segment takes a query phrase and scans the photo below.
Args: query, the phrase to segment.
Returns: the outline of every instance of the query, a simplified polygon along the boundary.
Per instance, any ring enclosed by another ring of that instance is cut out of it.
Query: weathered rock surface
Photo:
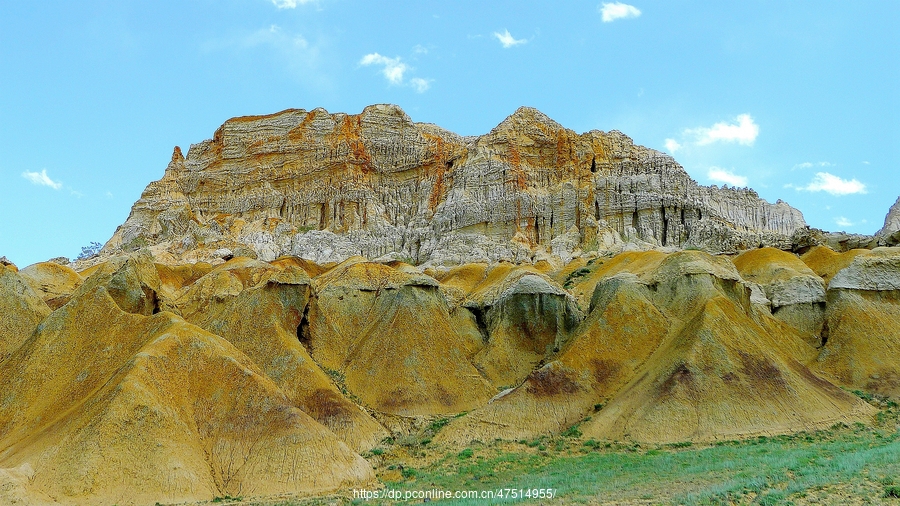
[[[0,402],[0,467],[12,469],[28,466],[33,471],[22,486],[27,491],[60,499],[63,504],[152,504],[162,499],[175,502],[206,500],[227,495],[264,495],[302,491],[325,491],[353,484],[364,485],[374,479],[370,466],[329,431],[291,404],[282,391],[246,356],[225,340],[187,323],[169,312],[148,316],[124,312],[100,284],[51,314],[0,371],[4,394]]]
[[[169,265],[152,261],[153,247],[106,259],[72,277],[67,267],[39,265],[24,269],[50,273],[46,279],[83,279],[78,286],[59,290],[69,301],[52,311],[18,271],[0,265],[1,336],[10,356],[0,362],[0,503],[129,504],[206,500],[227,495],[266,496],[324,491],[370,484],[373,472],[359,455],[389,436],[398,439],[451,422],[431,436],[434,445],[467,445],[470,441],[519,440],[560,433],[577,423],[586,438],[672,443],[788,432],[870,419],[875,409],[837,386],[900,397],[899,248],[837,252],[813,245],[802,257],[772,248],[753,249],[735,257],[692,251],[651,250],[584,254],[567,264],[549,255],[532,263],[488,262],[452,266],[415,266],[386,254],[380,263],[355,255],[338,264],[319,264],[294,256],[268,261],[235,254],[241,246],[232,245],[212,264]],[[826,307],[819,343],[784,311],[808,306]],[[831,280],[824,301],[820,300],[825,279]]]
[[[51,262],[43,262],[28,266],[18,272],[20,276],[36,293],[38,293],[51,309],[56,309],[67,303],[73,292],[83,283],[83,278],[70,267]]]
[[[750,290],[729,259],[691,250],[668,255],[653,251],[624,254],[586,267],[585,280],[595,279],[590,313],[555,359],[534,370],[521,385],[492,399],[490,403],[449,424],[435,441],[466,446],[471,440],[520,439],[558,433],[590,414],[591,419],[579,425],[586,437],[657,442],[696,441],[753,434],[788,432],[792,426],[823,427],[841,421],[864,420],[873,413],[869,406],[812,373],[804,364],[814,359],[816,350],[804,342],[802,335],[750,302]]]
[[[900,248],[876,248],[867,254],[854,257],[850,265],[838,272],[832,279],[829,285],[829,289],[844,289],[878,291],[900,290]]]
[[[374,105],[357,115],[331,114],[322,109],[285,111],[271,115],[230,119],[209,140],[191,146],[186,158],[177,147],[162,179],[150,184],[133,207],[130,216],[103,248],[104,255],[150,246],[155,258],[166,263],[217,259],[223,250],[249,246],[264,261],[288,254],[323,262],[338,262],[355,255],[377,258],[411,259],[417,263],[458,264],[473,261],[531,262],[550,255],[565,262],[583,250],[614,247],[626,240],[650,246],[697,246],[713,251],[732,251],[765,245],[790,249],[792,233],[806,226],[801,213],[783,202],[766,203],[753,190],[698,186],[671,156],[636,145],[622,133],[593,131],[581,134],[566,129],[536,110],[522,107],[483,137],[462,137],[430,124],[415,123],[395,105]]]
[[[4,265],[0,265],[0,363],[25,342],[37,326],[51,311],[45,303],[18,274],[15,270]]]
[[[494,390],[469,359],[483,344],[480,339],[474,342],[470,333],[458,331],[450,314],[450,309],[435,279],[421,274],[411,274],[356,257],[315,278],[315,292],[308,309],[308,327],[301,329],[300,338],[308,347],[313,358],[345,383],[346,387],[363,405],[385,414],[400,416],[446,415],[472,409],[490,398]]]
[[[827,295],[826,323],[828,331],[827,340],[817,359],[816,368],[839,385],[894,397],[900,397],[900,248],[877,248],[868,253],[854,256],[849,265],[838,272],[831,280]]]
[[[314,361],[298,339],[297,332],[307,305],[310,293],[310,278],[301,268],[289,266],[282,270],[263,264],[267,270],[260,276],[254,276],[254,269],[241,268],[241,264],[260,264],[249,259],[235,259],[207,275],[216,278],[219,285],[227,288],[223,291],[215,291],[212,297],[220,300],[218,304],[204,305],[194,292],[178,302],[183,311],[190,314],[189,321],[229,341],[255,362],[278,386],[296,406],[333,432],[358,453],[371,449],[389,434],[386,429],[341,393],[328,376]],[[229,283],[223,279],[240,279],[242,276],[251,285],[235,294],[228,293]],[[204,276],[194,286],[210,286],[204,282]],[[199,301],[203,309],[198,311],[196,307]]]
[[[891,241],[895,244],[900,241],[900,235],[897,234],[900,232],[900,197],[898,197],[897,201],[893,204],[885,218],[884,226],[875,234],[878,236]]]
[[[821,336],[824,322],[825,304],[825,288],[823,280],[799,258],[794,254],[772,248],[760,248],[745,252],[737,256],[733,261],[743,279],[760,285],[770,303],[771,311],[776,318],[794,327],[802,333],[806,341],[817,347],[821,346]]]

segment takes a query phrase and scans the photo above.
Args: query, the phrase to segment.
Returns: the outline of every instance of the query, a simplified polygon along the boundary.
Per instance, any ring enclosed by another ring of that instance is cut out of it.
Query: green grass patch
[[[806,495],[825,494],[834,489],[891,498],[900,497],[900,485],[895,485],[893,477],[900,476],[900,434],[897,430],[897,413],[888,412],[889,419],[872,427],[835,425],[831,429],[708,444],[700,444],[687,441],[655,446],[591,440],[580,443],[572,441],[571,435],[520,441],[520,445],[497,442],[478,447],[477,456],[470,448],[450,453],[426,465],[417,466],[414,476],[417,483],[427,483],[437,488],[455,490],[488,490],[500,488],[551,488],[557,490],[555,497],[567,503],[582,503],[601,498],[607,502],[644,501],[663,504],[703,505],[736,503],[745,504],[787,505]],[[448,501],[441,504],[484,504],[533,503],[519,499],[499,501]],[[403,481],[385,483],[388,487],[413,490],[419,487],[407,479],[408,470],[403,469]]]

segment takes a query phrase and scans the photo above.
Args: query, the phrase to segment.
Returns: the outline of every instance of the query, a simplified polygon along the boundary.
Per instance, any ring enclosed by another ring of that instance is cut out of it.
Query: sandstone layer
[[[807,227],[800,212],[783,202],[769,204],[751,190],[699,186],[671,156],[637,145],[619,131],[576,134],[534,109],[522,107],[486,135],[465,138],[430,124],[415,123],[397,106],[375,104],[356,116],[322,110],[288,110],[273,115],[233,118],[220,127],[211,139],[191,146],[186,158],[177,146],[161,180],[151,183],[103,250],[104,255],[150,246],[158,261],[177,263],[250,254],[268,262],[286,253],[320,262],[339,262],[351,257],[409,259],[418,264],[453,265],[476,261],[534,262],[549,256],[566,262],[580,251],[614,248],[624,242],[667,247],[695,246],[717,253],[767,245],[789,250],[793,234]]]

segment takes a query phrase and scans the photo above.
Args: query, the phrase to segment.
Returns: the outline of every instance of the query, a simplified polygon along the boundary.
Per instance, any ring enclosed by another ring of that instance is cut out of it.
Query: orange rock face
[[[125,222],[103,249],[107,253],[153,246],[154,256],[169,262],[207,260],[245,249],[264,261],[288,254],[320,262],[341,261],[358,254],[370,259],[385,257],[451,265],[483,260],[538,261],[549,256],[567,262],[577,251],[612,248],[624,242],[676,247],[691,245],[714,251],[731,251],[763,244],[790,248],[792,233],[806,226],[800,213],[783,202],[768,204],[750,190],[698,186],[670,156],[636,145],[622,133],[593,131],[578,135],[531,108],[521,108],[483,137],[462,137],[430,124],[415,123],[397,106],[376,105],[357,115],[299,110],[229,120],[208,140],[192,146],[185,158],[177,147],[162,179],[149,185]]]

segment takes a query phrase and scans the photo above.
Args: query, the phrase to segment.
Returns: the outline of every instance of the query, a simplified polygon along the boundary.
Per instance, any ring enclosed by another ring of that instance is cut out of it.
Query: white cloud
[[[285,34],[279,26],[274,24],[266,28],[261,29],[244,36],[240,43],[246,47],[253,47],[263,45],[269,45],[277,47],[287,51],[299,51],[306,50],[310,47],[307,41],[301,34]]]
[[[410,84],[417,93],[422,93],[429,89],[432,79],[425,79],[417,77],[410,79]]]
[[[508,48],[517,45],[526,43],[528,41],[525,39],[516,39],[512,36],[508,30],[504,30],[502,34],[498,32],[494,32],[493,34],[500,42],[504,48]]]
[[[366,54],[359,63],[366,66],[371,65],[383,65],[382,73],[391,84],[403,84],[403,74],[410,68],[404,63],[402,63],[400,58],[391,58],[383,56],[377,53]]]
[[[681,149],[682,145],[675,140],[676,139],[667,138],[664,143],[665,148],[671,153],[675,154],[674,153],[680,149]]]
[[[40,172],[34,172],[26,171],[22,173],[22,177],[32,182],[33,184],[47,186],[57,190],[62,188],[62,183],[51,179],[47,174],[45,168]]]
[[[812,162],[802,162],[804,163],[795,164],[791,170],[811,168],[815,166],[822,167],[830,167],[834,165],[832,163],[826,162],[810,163]]]
[[[426,78],[416,77],[411,78],[406,82],[403,76],[414,69],[402,61],[400,57],[392,58],[381,55],[378,52],[365,55],[358,64],[366,66],[373,65],[378,65],[382,66],[381,72],[391,85],[403,85],[411,87],[418,93],[423,93],[429,89],[431,84],[435,80]]]
[[[814,192],[824,191],[832,195],[838,196],[852,194],[867,194],[866,185],[855,179],[846,180],[826,172],[817,172],[812,181],[807,186],[796,188],[799,190]]]
[[[739,187],[745,187],[749,181],[746,177],[734,174],[730,171],[714,166],[708,170],[707,176],[710,180],[724,183]]]
[[[416,54],[426,54],[429,52],[427,48],[421,45],[417,44],[417,45],[413,47],[413,53]]]
[[[274,5],[279,9],[284,9],[288,8],[292,9],[298,7],[296,6],[308,3],[313,0],[271,0]]]
[[[749,114],[741,114],[735,118],[736,123],[719,122],[708,128],[704,127],[686,130],[685,134],[696,138],[697,145],[705,145],[720,141],[727,142],[737,142],[744,145],[752,145],[759,134],[759,127]]]
[[[635,18],[641,16],[641,11],[634,6],[618,2],[613,3],[603,3],[597,8],[602,15],[602,22],[611,22],[620,19]]]
[[[846,217],[841,216],[836,218],[835,217],[835,222],[838,226],[845,227],[850,227],[854,226],[854,223],[847,219]]]

